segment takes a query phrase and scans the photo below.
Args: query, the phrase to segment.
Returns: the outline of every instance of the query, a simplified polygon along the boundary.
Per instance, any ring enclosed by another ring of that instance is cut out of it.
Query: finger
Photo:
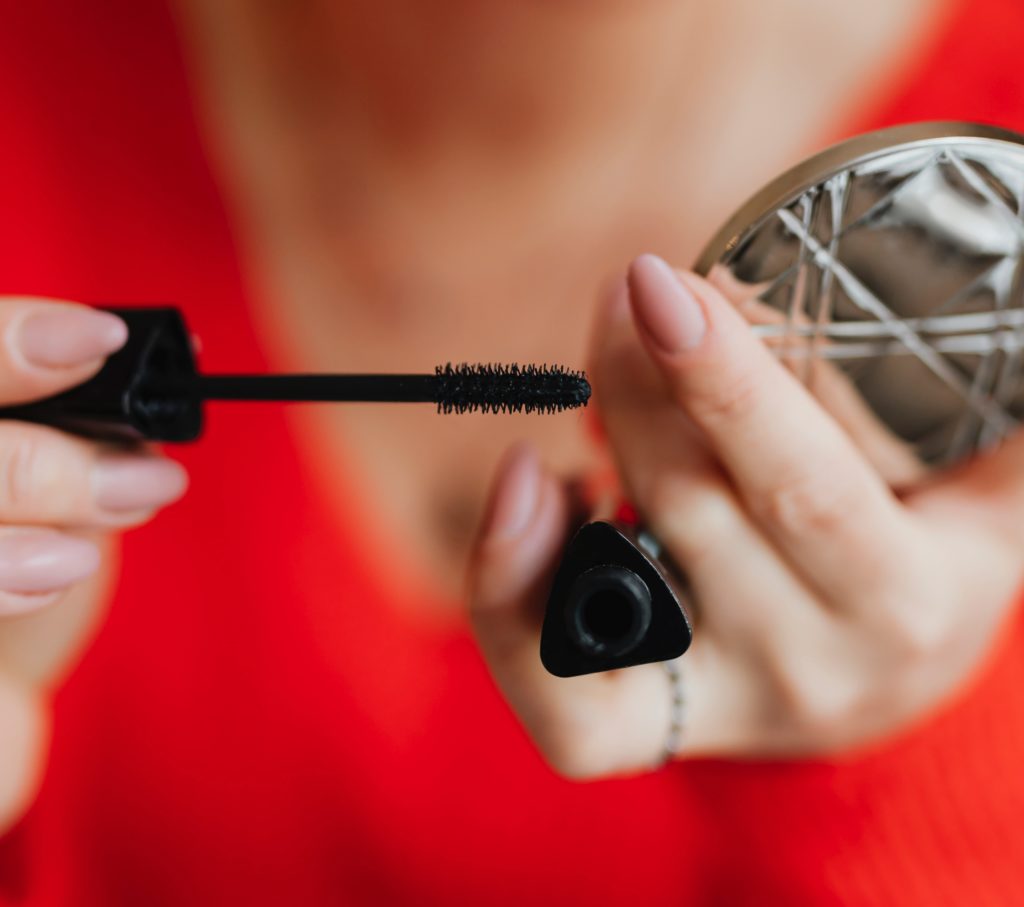
[[[735,309],[705,281],[690,274],[682,278],[659,259],[645,255],[634,263],[629,274],[630,300],[646,348],[660,370],[676,402],[701,431],[736,486],[744,504],[800,571],[833,602],[863,602],[881,584],[893,588],[893,573],[903,572],[889,554],[904,547],[912,525],[887,487],[837,425],[800,384],[761,344]]]
[[[4,745],[0,749],[0,835],[10,828],[27,807],[41,779],[49,728],[42,705],[38,698],[4,676],[0,674],[0,728],[3,732]]]
[[[562,774],[579,779],[649,768],[658,757],[668,728],[669,692],[659,671],[649,666],[634,670],[562,679],[546,673],[539,659],[539,641],[546,593],[568,532],[568,498],[560,483],[540,469],[534,453],[528,448],[516,448],[506,458],[496,484],[483,533],[477,545],[470,573],[470,614],[478,642],[499,687],[549,763]]]
[[[629,315],[628,303],[611,307],[596,333],[589,367],[605,435],[615,456],[627,494],[676,565],[684,572],[690,588],[690,605],[701,632],[720,632],[739,644],[744,640],[763,644],[781,623],[803,620],[805,609],[816,608],[807,590],[742,508],[732,487],[684,413],[675,405],[649,356],[645,353]]]
[[[641,502],[657,499],[657,487],[666,471],[697,480],[721,475],[718,464],[688,418],[674,403],[660,374],[641,344],[629,312],[628,295],[625,282],[603,308],[592,339],[588,370],[594,389],[595,410],[600,420],[602,437],[610,445],[626,495],[649,518]]]
[[[902,491],[922,482],[929,473],[928,467],[915,453],[912,446],[898,437],[876,416],[849,378],[830,362],[821,359],[812,361],[808,368],[807,386],[817,400],[846,433],[878,474],[889,487]]]
[[[11,421],[0,422],[0,523],[113,527],[133,525],[148,517],[156,509],[178,499],[187,488],[187,474],[179,464],[164,457],[97,445],[45,426]]]
[[[830,344],[829,338],[785,334],[761,339],[779,359],[808,389],[845,432],[886,483],[892,488],[905,489],[923,480],[928,472],[927,466],[915,453],[912,446],[894,434],[870,408],[847,375],[831,361],[820,357],[819,351]],[[714,266],[707,279],[751,324],[783,326],[788,322],[785,313],[760,301],[757,295],[766,288],[741,283],[726,269]],[[812,324],[805,314],[797,313],[794,321],[798,326]]]
[[[127,339],[128,331],[124,321],[113,314],[77,304],[32,298],[0,297],[0,405],[13,405],[49,396],[85,381],[100,369],[106,357],[121,347]]]
[[[681,756],[750,752],[751,748],[790,752],[799,729],[780,719],[778,700],[796,701],[795,667],[826,663],[834,658],[834,614],[825,611],[739,504],[735,492],[704,448],[685,415],[674,405],[650,358],[642,348],[628,313],[610,306],[597,331],[589,366],[605,436],[615,453],[629,495],[674,562],[684,570],[689,605],[696,613],[695,642],[679,662],[686,708]],[[813,702],[825,711],[844,689],[842,674],[819,688]]]
[[[62,588],[49,593],[30,594],[23,602],[27,607],[0,619],[0,664],[6,676],[32,689],[46,689],[59,682],[80,653],[83,644],[97,626],[108,606],[117,576],[117,543],[111,533],[100,531],[68,533],[68,535],[95,545],[100,555],[100,569]]]
[[[52,529],[25,527],[6,527],[0,530],[0,619],[26,614],[51,604],[67,589],[95,573],[100,566],[100,551],[92,542]]]

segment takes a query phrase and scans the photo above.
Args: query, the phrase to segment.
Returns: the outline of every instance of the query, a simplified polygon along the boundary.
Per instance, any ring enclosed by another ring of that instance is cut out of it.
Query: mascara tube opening
[[[627,653],[640,643],[650,626],[652,614],[651,597],[648,587],[638,575],[627,568],[616,565],[602,565],[586,571],[576,579],[567,597],[566,616],[569,637],[579,649],[591,656],[614,657]]]

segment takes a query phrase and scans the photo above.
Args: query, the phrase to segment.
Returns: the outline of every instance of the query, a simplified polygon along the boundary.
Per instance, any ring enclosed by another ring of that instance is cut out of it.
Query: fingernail
[[[24,528],[10,531],[0,535],[0,591],[26,594],[51,592],[83,579],[99,568],[100,556],[97,547],[90,542],[47,529]]]
[[[106,356],[123,346],[128,336],[127,326],[122,319],[110,313],[83,307],[72,307],[64,305],[40,306],[39,311],[29,315],[17,325],[13,342],[23,357],[32,365],[45,368],[65,368],[81,366]]]
[[[188,484],[187,472],[180,464],[162,457],[151,457],[127,454],[108,454],[100,457],[96,465],[94,475],[94,492],[97,505],[105,510],[116,513],[147,510],[167,505],[183,496]]]
[[[499,470],[498,488],[490,507],[490,513],[486,523],[485,537],[501,540],[513,538],[527,527],[537,507],[540,485],[540,471],[536,453],[530,444],[522,443],[514,447],[506,456]]]
[[[631,265],[629,275],[630,300],[638,323],[656,345],[666,352],[672,354],[695,348],[704,337],[707,325],[701,305],[669,265],[661,258],[649,254],[638,257]]]

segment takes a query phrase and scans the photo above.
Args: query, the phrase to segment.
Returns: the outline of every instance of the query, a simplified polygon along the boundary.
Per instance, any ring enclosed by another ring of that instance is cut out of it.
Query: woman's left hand
[[[683,755],[796,757],[853,748],[896,734],[942,704],[975,674],[1012,607],[1024,573],[1024,436],[1016,435],[997,450],[942,475],[925,475],[912,489],[892,490],[874,427],[862,436],[841,414],[828,411],[759,341],[736,310],[710,283],[644,255],[629,271],[629,298],[605,313],[591,370],[602,417],[627,495],[691,583],[696,640],[681,662],[687,707]],[[498,684],[548,761],[563,775],[580,778],[639,771],[658,763],[669,731],[671,690],[661,666],[651,665],[564,680],[545,673],[537,653],[547,587],[570,528],[567,486],[543,469],[530,448],[518,448],[505,460],[470,573],[473,627]]]

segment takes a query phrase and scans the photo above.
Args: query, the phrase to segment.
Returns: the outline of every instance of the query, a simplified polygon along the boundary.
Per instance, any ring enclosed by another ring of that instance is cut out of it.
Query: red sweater
[[[439,624],[383,594],[381,557],[317,498],[308,457],[281,409],[224,407],[213,410],[206,439],[179,452],[193,475],[189,497],[125,541],[123,577],[108,621],[56,698],[52,756],[40,796],[26,818],[0,842],[0,904],[46,905],[405,904],[713,904],[988,905],[1024,902],[1024,622],[1015,619],[969,689],[903,737],[853,759],[791,764],[685,762],[642,778],[577,785],[557,778],[542,763],[493,686],[463,622]],[[89,300],[177,301],[204,340],[210,370],[259,369],[268,365],[250,326],[226,213],[199,143],[170,18],[160,6],[135,0],[0,3],[0,290]],[[971,119],[1024,129],[1024,9],[1018,0],[963,1],[849,131],[916,119]],[[352,513],[365,504],[353,483]]]

